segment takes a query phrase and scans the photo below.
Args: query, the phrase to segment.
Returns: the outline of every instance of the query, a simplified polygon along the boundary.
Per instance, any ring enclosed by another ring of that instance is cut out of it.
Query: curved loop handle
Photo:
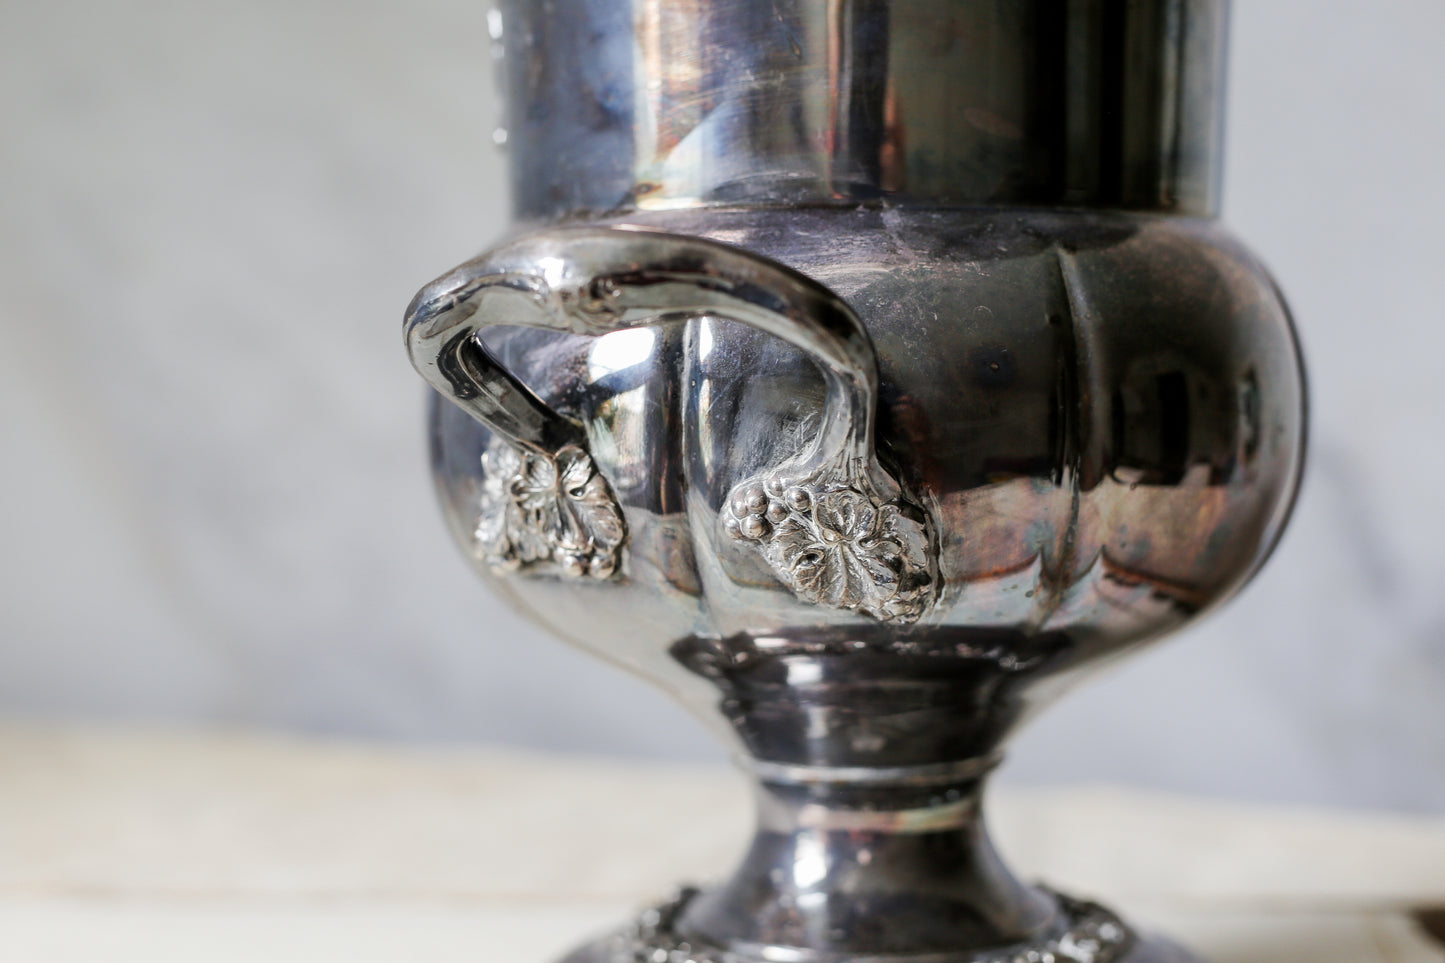
[[[878,369],[871,341],[852,308],[825,287],[780,264],[733,247],[698,238],[630,228],[559,228],[533,234],[477,257],[421,290],[407,314],[406,339],[415,368],[441,393],[512,443],[539,451],[554,451],[566,443],[582,444],[580,427],[548,407],[486,352],[473,335],[489,326],[524,325],[588,335],[709,317],[743,322],[796,345],[818,360],[827,381],[828,401],[818,443],[821,451],[848,451],[854,458],[871,458]]]
[[[488,449],[490,486],[477,536],[489,561],[506,568],[556,563],[566,574],[606,576],[616,571],[625,537],[620,507],[591,459],[583,427],[552,409],[499,363],[475,336],[486,327],[523,325],[587,335],[713,317],[748,324],[803,349],[817,362],[826,380],[826,402],[815,443],[785,466],[737,487],[720,522],[732,537],[759,542],[775,571],[801,598],[889,618],[916,615],[920,605],[888,615],[872,596],[916,593],[918,571],[931,567],[910,542],[926,543],[920,521],[910,533],[899,510],[897,483],[878,465],[873,446],[879,372],[872,342],[853,309],[824,286],[776,262],[717,242],[644,229],[583,227],[547,229],[487,252],[422,289],[409,309],[404,332],[414,366],[435,389],[490,428],[506,444]],[[781,541],[796,549],[803,542],[786,522],[802,520],[821,544],[842,537],[857,549],[841,565],[841,588],[827,563],[804,548],[776,560],[768,547]],[[854,559],[863,543],[884,545],[879,559]],[[859,597],[859,579],[897,583]],[[843,505],[829,493],[852,491],[855,503]],[[793,575],[798,564],[820,570]]]

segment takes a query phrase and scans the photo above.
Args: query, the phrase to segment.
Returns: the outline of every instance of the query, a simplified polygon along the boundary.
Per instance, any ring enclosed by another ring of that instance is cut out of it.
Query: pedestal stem
[[[881,770],[757,764],[757,832],[739,869],[730,880],[691,899],[674,923],[679,936],[762,960],[777,956],[764,948],[790,948],[797,959],[822,960],[860,956],[921,956],[981,949],[1038,940],[1055,925],[1060,910],[1053,896],[1022,884],[1007,871],[990,844],[981,816],[982,773],[992,761],[981,761]]]

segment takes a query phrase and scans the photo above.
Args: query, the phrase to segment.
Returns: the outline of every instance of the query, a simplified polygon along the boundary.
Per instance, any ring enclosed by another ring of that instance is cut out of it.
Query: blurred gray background
[[[505,225],[504,158],[495,151],[484,0],[213,0],[205,3],[8,0],[0,10],[0,716],[240,724],[413,740],[463,741],[696,759],[722,756],[703,729],[650,689],[524,625],[477,584],[444,532],[425,471],[422,389],[401,351],[400,315],[415,288],[493,240]],[[1070,696],[1018,739],[1003,778],[1029,783],[1104,780],[1261,799],[1445,811],[1445,408],[1441,157],[1445,155],[1445,5],[1438,0],[1246,0],[1234,12],[1225,218],[1272,267],[1293,302],[1313,384],[1312,464],[1294,524],[1270,566],[1231,607]]]

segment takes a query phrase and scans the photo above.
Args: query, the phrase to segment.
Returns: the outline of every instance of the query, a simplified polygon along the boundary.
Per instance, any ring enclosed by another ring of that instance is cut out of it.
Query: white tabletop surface
[[[749,828],[746,786],[730,771],[472,749],[426,749],[235,734],[0,725],[0,958],[9,963],[92,961],[176,961],[545,963],[592,933],[610,927],[681,880],[705,879],[731,865]],[[1410,915],[1417,906],[1445,906],[1445,818],[1297,810],[1158,795],[1099,786],[1046,791],[996,790],[989,806],[999,847],[1020,871],[1074,893],[1103,899],[1144,927],[1158,926],[1218,963],[1277,960],[1316,963],[1445,961],[1445,947],[1431,940]]]

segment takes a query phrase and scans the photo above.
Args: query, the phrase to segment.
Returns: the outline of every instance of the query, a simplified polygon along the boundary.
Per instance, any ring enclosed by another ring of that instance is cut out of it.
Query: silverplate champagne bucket
[[[1263,562],[1284,526],[1302,468],[1304,378],[1286,306],[1261,265],[1217,223],[1225,5],[1208,0],[511,0],[492,17],[505,83],[516,234],[421,290],[406,316],[406,342],[416,367],[437,391],[429,422],[437,490],[455,538],[496,593],[552,631],[667,688],[728,738],[757,781],[758,833],[738,869],[722,882],[680,895],[568,958],[571,963],[1134,963],[1192,958],[1164,940],[1141,935],[1108,909],[1015,880],[991,848],[980,817],[980,791],[1012,730],[1072,684],[1231,596]]]

